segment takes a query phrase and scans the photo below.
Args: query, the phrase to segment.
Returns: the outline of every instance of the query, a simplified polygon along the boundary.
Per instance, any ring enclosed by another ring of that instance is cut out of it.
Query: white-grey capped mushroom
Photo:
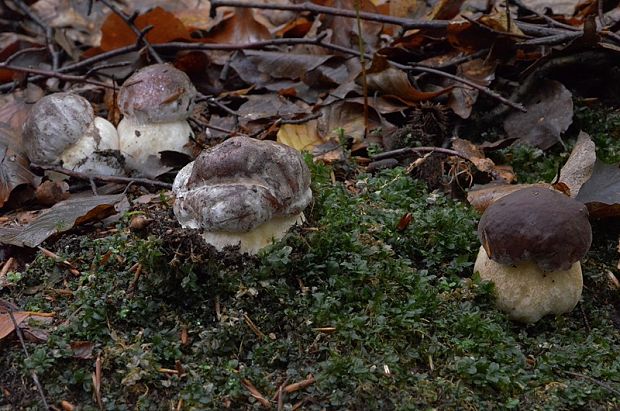
[[[155,64],[141,69],[128,78],[120,89],[118,97],[118,106],[124,117],[118,125],[121,151],[125,158],[127,166],[138,173],[150,177],[155,177],[161,173],[161,167],[153,167],[154,164],[159,165],[160,153],[170,151],[192,155],[190,143],[193,133],[187,121],[192,111],[196,94],[195,88],[186,74],[169,64]]]
[[[310,173],[300,153],[290,147],[270,141],[262,141],[245,137],[233,137],[220,144],[202,152],[194,162],[190,163],[179,172],[173,184],[173,191],[176,197],[173,210],[181,226],[201,230],[203,238],[219,251],[228,246],[239,246],[242,253],[254,254],[274,241],[281,239],[294,224],[303,222],[303,211],[312,199],[310,184]]]
[[[88,100],[76,94],[63,92],[51,94],[42,98],[34,104],[24,124],[23,131],[23,138],[27,155],[32,162],[48,165],[62,164],[65,168],[86,173],[92,175],[123,175],[124,171],[121,162],[110,151],[119,151],[119,141],[117,132],[113,125],[105,119],[95,116],[93,109]]]

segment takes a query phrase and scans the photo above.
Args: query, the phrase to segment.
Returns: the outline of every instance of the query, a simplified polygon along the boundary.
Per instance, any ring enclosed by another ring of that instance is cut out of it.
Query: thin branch
[[[23,12],[44,31],[45,35],[45,39],[48,50],[52,59],[52,68],[54,71],[58,69],[59,63],[59,56],[54,46],[53,39],[53,33],[51,28],[34,13],[29,9],[28,5],[21,0],[12,0],[17,6]]]
[[[418,155],[421,153],[431,153],[436,152],[459,157],[471,162],[472,162],[471,158],[465,154],[458,151],[453,150],[440,147],[408,147],[394,150],[381,153],[371,157],[371,160],[378,161],[391,158],[400,157],[404,157],[412,155]]]
[[[258,49],[266,48],[271,46],[292,45],[304,45],[308,44],[313,45],[320,45],[325,43],[320,42],[326,37],[328,33],[322,33],[321,35],[311,38],[280,38],[249,43],[228,44],[224,43],[200,43],[172,42],[153,45],[156,50],[166,50],[170,49],[175,51],[182,50],[235,50]]]
[[[586,379],[614,394],[617,396],[620,396],[620,391],[603,382],[596,379],[587,375],[575,372],[567,371],[562,371],[566,374]]]
[[[26,358],[29,358],[29,354],[25,343],[21,329],[17,323],[13,314],[13,309],[9,307],[8,313],[13,324],[13,326],[17,335],[23,350],[25,354]],[[31,372],[31,376],[41,398],[41,400],[45,408],[45,410],[49,410],[50,408],[47,402],[43,388],[40,382],[37,374],[34,368]]]
[[[64,74],[54,71],[31,68],[27,67],[23,67],[1,63],[0,64],[0,69],[3,69],[20,72],[34,74],[38,74],[46,78],[52,77],[53,78],[57,78],[66,81],[73,81],[77,82],[90,84],[95,85],[106,88],[116,88],[112,85],[108,84],[98,81],[89,79],[84,76],[77,76]]]
[[[551,26],[553,26],[573,31],[579,31],[580,29],[570,25],[559,22],[548,16],[543,14],[532,8],[523,3],[522,0],[507,0],[511,2],[521,9],[531,13],[544,20]]]
[[[98,0],[107,7],[114,13],[118,15],[130,28],[137,36],[138,43],[142,43],[146,48],[153,59],[158,63],[163,63],[164,61],[155,50],[148,40],[144,37],[145,33],[136,26],[132,17],[126,15],[123,11],[118,8],[108,0]]]
[[[282,10],[319,13],[350,18],[356,18],[357,14],[354,10],[350,10],[323,6],[308,2],[297,4],[266,4],[232,0],[211,0],[212,14],[217,7],[227,6],[231,7]],[[376,13],[364,12],[360,12],[359,16],[362,20],[373,21],[388,24],[398,25],[406,29],[421,28],[436,29],[445,29],[450,22],[443,20],[429,20],[400,18]]]
[[[145,186],[155,186],[169,189],[173,188],[171,184],[160,181],[143,178],[136,178],[117,176],[94,175],[92,176],[84,173],[71,170],[58,166],[42,165],[31,163],[31,168],[39,169],[47,171],[52,171],[85,181],[89,181],[93,180],[105,183],[135,184]]]

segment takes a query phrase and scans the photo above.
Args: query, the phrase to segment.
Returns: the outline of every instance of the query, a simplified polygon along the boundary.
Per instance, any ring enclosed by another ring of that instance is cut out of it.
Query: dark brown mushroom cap
[[[216,146],[202,152],[193,163],[189,177],[184,181],[183,170],[179,173],[173,187],[177,198],[175,211],[184,224],[191,226],[199,226],[209,231],[247,232],[274,217],[283,216],[291,216],[301,213],[311,200],[310,173],[300,153],[291,147],[270,141],[262,141],[245,137],[233,137]],[[188,223],[191,219],[197,223]]]
[[[558,192],[546,188],[533,187],[519,190],[503,197],[487,208],[482,217],[478,226],[478,235],[482,244],[490,259],[501,264],[514,265],[527,261],[533,261],[542,270],[546,272],[566,270],[585,255],[591,245],[592,235],[587,209],[585,205]]]
[[[118,99],[118,106],[123,115],[135,118],[141,124],[185,120],[192,112],[196,90],[189,78],[185,73],[168,64],[155,64],[141,69],[128,78],[120,89]]]

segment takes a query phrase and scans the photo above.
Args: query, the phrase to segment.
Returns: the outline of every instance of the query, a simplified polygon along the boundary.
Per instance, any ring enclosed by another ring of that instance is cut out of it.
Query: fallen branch
[[[0,69],[4,69],[12,71],[27,73],[32,74],[37,74],[42,76],[42,78],[57,78],[66,81],[71,81],[96,85],[101,87],[114,89],[115,87],[112,85],[108,84],[95,80],[88,79],[84,76],[67,75],[56,71],[38,69],[26,67],[17,66],[4,63],[0,63]],[[12,87],[13,87],[13,84],[8,84]]]
[[[454,150],[438,147],[408,147],[394,150],[381,153],[371,157],[371,160],[378,161],[391,158],[400,157],[405,157],[411,155],[418,155],[421,153],[432,153],[436,152],[459,157],[471,162],[473,161],[465,154]]]
[[[145,186],[155,186],[170,189],[172,188],[172,184],[156,180],[141,178],[136,178],[117,176],[111,176],[97,175],[91,176],[85,173],[67,169],[59,166],[39,165],[40,164],[31,163],[31,168],[56,172],[67,176],[86,181],[97,181],[105,183],[135,184]]]

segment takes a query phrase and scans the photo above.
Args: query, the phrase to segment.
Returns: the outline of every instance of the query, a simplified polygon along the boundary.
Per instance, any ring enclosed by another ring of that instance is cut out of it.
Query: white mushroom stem
[[[527,262],[512,266],[501,264],[489,259],[485,250],[481,247],[473,270],[479,273],[481,280],[493,282],[495,286],[496,304],[499,309],[504,312],[513,320],[526,323],[534,323],[544,316],[550,314],[558,315],[569,312],[576,306],[580,299],[583,286],[583,281],[580,263],[576,262],[567,270],[544,273],[534,262]]]
[[[70,169],[78,171],[89,172],[93,174],[106,175],[110,175],[108,168],[102,164],[99,170],[96,164],[89,164],[90,166],[94,165],[96,169],[92,170],[84,170],[83,167],[92,157],[94,152],[109,150],[119,150],[119,139],[116,130],[112,124],[105,119],[99,117],[95,117],[94,121],[83,136],[72,145],[63,151],[61,158],[64,167]],[[114,174],[120,174],[122,170],[115,170]]]
[[[283,238],[289,229],[296,224],[302,224],[305,216],[301,213],[294,216],[283,216],[275,217],[252,230],[247,232],[212,232],[206,231],[201,234],[206,242],[214,246],[218,251],[222,251],[226,246],[239,246],[239,252],[253,255],[270,244]]]
[[[122,119],[117,128],[120,142],[120,151],[125,157],[126,163],[129,168],[135,170],[144,175],[151,176],[150,169],[153,163],[149,158],[153,157],[158,160],[160,159],[160,153],[164,151],[172,151],[191,155],[190,140],[193,135],[191,128],[186,120],[181,120],[170,122],[143,124],[131,117],[127,116]]]

